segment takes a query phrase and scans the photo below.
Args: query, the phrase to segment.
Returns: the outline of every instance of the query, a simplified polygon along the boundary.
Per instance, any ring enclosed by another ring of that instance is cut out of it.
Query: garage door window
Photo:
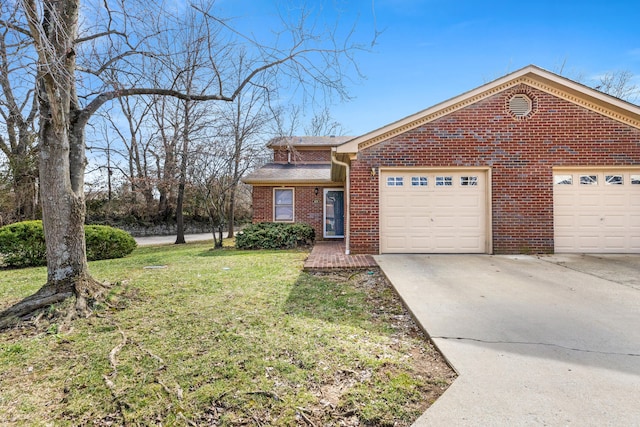
[[[606,174],[605,179],[607,185],[623,185],[623,176],[621,175],[607,175]]]
[[[436,176],[436,186],[452,186],[453,184],[453,177],[451,176]]]
[[[631,184],[634,185],[640,185],[640,175],[631,175]]]
[[[462,176],[460,179],[460,185],[463,186],[477,186],[478,184],[478,177],[476,176]]]
[[[554,180],[555,184],[558,185],[572,185],[573,183],[573,179],[572,175],[555,175]]]
[[[388,177],[387,180],[387,186],[390,187],[398,187],[403,186],[403,177],[401,176],[397,176],[395,177]]]
[[[423,187],[428,185],[428,178],[424,176],[415,176],[411,178],[411,185],[414,187],[418,187],[422,186]]]
[[[581,175],[580,178],[580,184],[583,185],[597,185],[598,182],[597,175]]]

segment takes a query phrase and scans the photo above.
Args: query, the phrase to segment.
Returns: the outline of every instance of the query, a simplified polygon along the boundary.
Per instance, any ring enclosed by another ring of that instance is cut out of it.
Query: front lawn
[[[447,388],[454,376],[437,352],[425,340],[378,271],[340,272],[327,275],[311,275],[300,271],[306,252],[290,251],[211,251],[208,243],[138,248],[127,258],[90,263],[91,272],[97,279],[116,283],[105,306],[98,309],[93,317],[73,321],[69,330],[61,330],[56,323],[48,323],[46,314],[34,325],[0,334],[0,425],[316,425],[409,425]],[[0,271],[0,310],[35,291],[46,280],[45,268]]]

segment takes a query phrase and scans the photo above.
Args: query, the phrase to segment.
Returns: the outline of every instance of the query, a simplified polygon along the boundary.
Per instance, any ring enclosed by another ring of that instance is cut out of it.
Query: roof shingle
[[[336,146],[355,138],[354,136],[293,136],[289,137],[280,137],[274,138],[266,145],[269,147],[280,147],[284,146],[305,147],[309,147]]]
[[[331,183],[331,164],[291,164],[269,163],[254,171],[244,178],[242,181],[248,184],[276,184],[280,185],[285,184],[326,184]]]

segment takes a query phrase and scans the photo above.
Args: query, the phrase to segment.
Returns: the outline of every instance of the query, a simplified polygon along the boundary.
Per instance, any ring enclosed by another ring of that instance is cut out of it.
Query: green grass
[[[378,272],[323,276],[316,276],[300,272],[306,252],[213,250],[206,244],[138,248],[127,258],[90,263],[90,269],[95,278],[115,284],[105,305],[91,318],[73,321],[70,330],[60,332],[54,324],[37,332],[31,328],[0,333],[0,425],[159,425],[306,425],[410,425],[448,385],[454,376],[410,321],[396,297]],[[44,268],[2,271],[0,279],[0,309],[36,291],[47,277]],[[110,362],[110,352],[115,359],[115,371]]]

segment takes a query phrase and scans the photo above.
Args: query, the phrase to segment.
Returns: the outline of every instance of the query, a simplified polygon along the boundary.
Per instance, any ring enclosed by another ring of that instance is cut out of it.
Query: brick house
[[[319,189],[342,189],[344,196],[344,236],[347,250],[353,253],[526,253],[581,252],[640,253],[640,107],[602,93],[535,66],[529,66],[442,103],[363,135],[341,143],[322,146],[332,157],[322,159],[331,174],[328,179],[299,187],[291,180],[282,182],[282,188],[295,188],[296,198],[288,220],[308,222],[322,231],[327,210]],[[254,221],[276,220],[277,204],[283,202],[277,189],[279,172],[274,172],[274,180],[262,187],[250,178],[245,181],[254,184]],[[273,148],[275,158],[283,164],[285,153]],[[283,180],[289,180],[288,171],[281,175]]]
[[[253,186],[253,222],[305,222],[314,228],[317,239],[325,239],[344,238],[344,179],[336,181],[331,179],[332,151],[335,147],[354,138],[342,136],[316,137],[309,136],[299,137],[289,137],[275,138],[268,143],[268,147],[273,150],[273,161],[243,178],[244,182]]]

